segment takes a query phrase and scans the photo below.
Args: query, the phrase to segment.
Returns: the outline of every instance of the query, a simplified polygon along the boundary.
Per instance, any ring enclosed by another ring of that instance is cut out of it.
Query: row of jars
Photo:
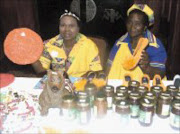
[[[128,87],[124,86],[120,86],[116,87],[116,89],[112,86],[108,85],[102,88],[102,90],[97,90],[94,84],[88,84],[85,88],[85,92],[77,92],[76,96],[69,95],[71,96],[64,96],[63,99],[61,114],[67,119],[74,119],[76,116],[81,124],[87,124],[90,120],[91,116],[98,118],[102,118],[106,115],[108,110],[111,110],[122,118],[119,120],[128,120],[129,117],[134,118],[138,118],[140,124],[144,126],[148,126],[152,124],[153,120],[153,115],[156,113],[159,117],[166,118],[170,116],[170,125],[175,128],[179,128],[180,112],[180,92],[174,92],[175,87],[174,89],[173,85],[167,87],[167,92],[162,92],[161,86],[155,86],[151,87],[151,91],[148,91],[145,87],[137,85],[138,84],[136,81],[132,81]]]

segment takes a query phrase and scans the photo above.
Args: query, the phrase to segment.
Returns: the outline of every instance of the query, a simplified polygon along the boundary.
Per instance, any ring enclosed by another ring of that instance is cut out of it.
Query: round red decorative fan
[[[4,51],[6,56],[13,62],[20,65],[32,64],[33,63],[39,59],[42,53],[43,49],[43,41],[39,35],[35,32],[30,29],[26,28],[17,28],[19,29],[15,29],[9,32],[4,42]]]
[[[10,74],[0,73],[0,88],[2,88],[6,86],[7,86],[13,82],[15,78],[14,79],[14,75]]]

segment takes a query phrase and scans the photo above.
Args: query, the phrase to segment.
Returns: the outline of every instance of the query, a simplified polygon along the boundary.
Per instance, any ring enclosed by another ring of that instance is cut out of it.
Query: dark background
[[[80,5],[79,9],[82,22],[81,32],[87,35],[100,36],[106,39],[109,45],[108,47],[109,51],[116,39],[117,39],[126,32],[125,26],[126,12],[129,7],[134,3],[145,3],[149,5],[154,11],[155,15],[155,23],[151,29],[152,32],[163,42],[165,47],[168,54],[167,64],[167,75],[169,79],[173,78],[175,74],[180,74],[180,44],[179,46],[180,38],[180,0],[93,0],[96,5],[97,9],[96,15],[93,20],[87,22],[86,11],[87,13],[86,0],[79,0]],[[59,17],[64,11],[66,9],[70,10],[70,7],[72,0],[0,0],[0,65],[0,72],[6,72],[15,74],[17,76],[36,76],[31,66],[29,65],[23,66],[17,65],[13,63],[7,59],[3,52],[3,43],[5,38],[10,31],[15,28],[27,27],[39,33],[43,40],[53,37],[59,33],[58,27],[59,25]],[[112,15],[107,16],[108,15],[104,12],[109,13],[110,10],[115,11],[117,16],[112,20]],[[104,18],[106,14],[106,19]]]

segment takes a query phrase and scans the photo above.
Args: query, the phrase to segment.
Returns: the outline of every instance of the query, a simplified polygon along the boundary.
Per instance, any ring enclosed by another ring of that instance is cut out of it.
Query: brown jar
[[[134,80],[130,80],[132,81],[129,81],[128,86],[128,90],[132,91],[136,91],[140,85],[140,82]]]
[[[144,126],[150,126],[152,124],[153,120],[154,105],[154,103],[152,102],[153,101],[146,98],[142,98],[144,99],[141,99],[140,104],[140,108],[139,115],[138,119],[141,125]]]
[[[142,86],[142,85],[138,87],[138,92],[139,92],[141,97],[144,96],[145,93],[148,92],[148,87],[144,86]]]
[[[104,92],[105,92],[107,103],[107,105],[108,109],[112,109],[112,105],[114,97],[114,87],[109,85],[107,85],[103,87]]]
[[[92,108],[94,104],[94,100],[97,89],[97,88],[93,83],[89,83],[89,81],[85,86],[85,92],[88,94],[90,102],[90,107]]]
[[[62,102],[62,109],[61,110],[63,111],[61,111],[63,118],[67,120],[71,120],[75,119],[76,115],[75,112],[76,114],[75,104],[76,106],[75,101],[75,97],[72,95],[65,95],[64,97],[63,95]]]
[[[155,93],[157,99],[162,91],[163,93],[163,88],[160,86],[156,85],[151,87],[151,91]]]
[[[172,98],[170,94],[166,92],[161,92],[161,94],[160,94],[158,99],[157,102],[156,114],[160,117],[162,118],[166,118],[169,117],[170,113],[170,107]]]
[[[170,126],[174,129],[179,131],[180,129],[180,101],[176,100],[172,102],[172,106],[170,114]]]
[[[128,94],[128,87],[126,86],[120,85],[122,86],[117,86],[116,89],[116,93],[121,93]]]
[[[121,125],[125,125],[128,124],[130,116],[130,106],[128,102],[128,100],[119,100],[121,101],[117,101],[116,106],[115,112],[117,113],[120,119]]]
[[[133,93],[132,91],[129,95],[129,100],[131,113],[131,117],[133,118],[137,118],[139,114],[139,110],[140,100],[141,97],[139,92],[135,91]]]
[[[173,97],[177,94],[178,90],[179,89],[175,86],[173,85],[169,85],[166,87],[166,91],[169,92],[172,97]]]
[[[77,102],[77,109],[78,113],[77,111],[77,117],[80,124],[85,124],[89,123],[91,116],[91,112],[90,105],[88,101],[82,102],[78,101],[80,102]]]
[[[94,116],[97,118],[102,118],[106,116],[107,112],[107,103],[106,96],[102,93],[97,93],[97,94],[95,98],[94,107]]]

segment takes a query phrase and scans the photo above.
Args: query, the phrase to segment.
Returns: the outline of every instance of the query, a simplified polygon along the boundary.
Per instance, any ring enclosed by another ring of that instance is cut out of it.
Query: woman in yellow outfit
[[[108,61],[107,69],[106,71],[108,75],[108,79],[124,79],[124,75],[130,74],[132,78],[133,79],[139,81],[141,81],[140,80],[144,74],[148,74],[152,80],[155,74],[159,74],[162,79],[165,75],[165,64],[167,56],[166,52],[163,45],[160,40],[153,35],[148,29],[148,27],[152,25],[154,22],[154,16],[153,12],[151,8],[144,4],[134,4],[129,8],[127,12],[128,17],[126,23],[127,33],[118,39],[114,45],[110,53],[110,55]],[[128,56],[132,56],[134,51],[137,46],[138,42],[141,38],[148,40],[148,44],[146,48],[143,50],[138,63],[134,68],[127,70],[123,65],[126,60]]]
[[[71,80],[71,78],[76,78],[84,76],[89,72],[94,71],[98,71],[102,70],[102,67],[100,61],[99,52],[97,47],[96,44],[84,35],[80,33],[79,34],[80,26],[80,20],[74,13],[68,12],[66,11],[65,13],[61,15],[59,28],[60,34],[51,39],[45,44],[43,53],[39,60],[32,65],[36,72],[39,73],[45,72],[47,70],[51,67],[52,67],[52,69],[56,70],[60,69],[66,71]]]

